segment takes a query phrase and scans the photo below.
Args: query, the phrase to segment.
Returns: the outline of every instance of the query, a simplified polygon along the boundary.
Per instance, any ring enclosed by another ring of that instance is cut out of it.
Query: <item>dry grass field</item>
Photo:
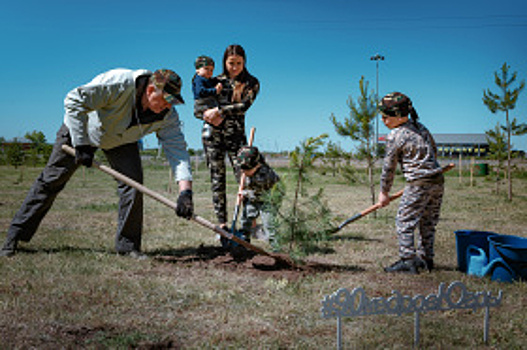
[[[455,170],[448,174],[444,204],[436,238],[436,271],[416,275],[385,274],[381,268],[397,260],[397,244],[394,232],[394,219],[397,203],[351,224],[321,246],[318,252],[303,258],[304,269],[271,268],[256,258],[239,262],[220,252],[214,233],[192,222],[177,218],[172,210],[153,200],[146,198],[143,249],[149,258],[139,261],[113,253],[117,197],[114,180],[97,170],[89,169],[77,173],[57,200],[32,241],[20,245],[20,252],[13,257],[0,259],[0,349],[331,349],[336,347],[336,321],[321,318],[321,299],[341,288],[363,287],[369,297],[390,297],[393,289],[410,296],[437,292],[440,282],[462,281],[469,291],[503,292],[502,306],[491,310],[489,344],[483,344],[483,310],[456,310],[426,313],[421,316],[420,346],[425,349],[525,349],[527,342],[527,284],[523,281],[507,284],[458,272],[454,231],[463,229],[491,231],[527,237],[527,177],[514,179],[515,198],[512,203],[507,201],[503,185],[501,195],[496,195],[491,177],[476,177],[471,187],[467,174],[460,180]],[[407,349],[412,347],[414,322],[413,314],[398,316],[383,315],[344,319],[343,324],[343,348],[378,349]],[[367,186],[346,184],[341,178],[318,174],[313,175],[313,189],[324,188],[327,202],[338,219],[347,218],[370,205]],[[41,169],[27,168],[20,183],[20,171],[10,167],[0,167],[0,229],[2,242],[11,219]],[[202,169],[195,173],[194,189],[196,213],[213,221],[208,174]],[[146,166],[144,185],[172,199],[177,195],[168,191],[168,169],[160,166]],[[230,177],[229,198],[232,207],[236,185]],[[403,188],[400,175],[393,190]],[[268,250],[266,242],[254,241],[256,245]],[[286,169],[279,167],[278,172],[287,180]]]

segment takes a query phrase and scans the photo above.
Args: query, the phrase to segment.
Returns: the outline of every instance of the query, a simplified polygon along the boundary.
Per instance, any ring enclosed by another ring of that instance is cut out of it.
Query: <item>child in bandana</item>
[[[397,164],[400,164],[407,183],[399,205],[396,221],[396,227],[399,243],[399,254],[400,260],[385,268],[385,272],[395,272],[418,273],[419,269],[425,268],[429,271],[433,270],[434,246],[434,241],[436,226],[438,222],[444,189],[444,179],[441,168],[437,160],[437,150],[435,142],[431,134],[425,126],[417,121],[418,117],[410,99],[405,95],[399,92],[394,92],[383,97],[379,104],[383,122],[391,131],[387,138],[386,149],[382,170],[380,186],[379,204],[384,207],[390,203],[389,193],[394,179]],[[419,233],[416,249],[414,241],[414,232],[417,228]]]

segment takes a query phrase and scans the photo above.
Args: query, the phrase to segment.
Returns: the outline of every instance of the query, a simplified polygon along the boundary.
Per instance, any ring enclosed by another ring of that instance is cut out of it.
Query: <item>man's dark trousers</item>
[[[60,193],[79,166],[75,162],[75,158],[65,153],[62,149],[62,145],[72,145],[68,128],[63,124],[58,132],[53,149],[47,164],[32,186],[19,210],[15,215],[8,230],[7,236],[16,240],[27,242],[31,240],[41,222],[51,207],[58,194]],[[141,250],[141,242],[143,218],[143,197],[141,192],[117,180],[119,199],[118,224],[115,245],[116,252],[123,253]],[[134,142],[108,150],[104,150],[105,155],[113,169],[138,182],[143,183],[143,174],[138,144]]]

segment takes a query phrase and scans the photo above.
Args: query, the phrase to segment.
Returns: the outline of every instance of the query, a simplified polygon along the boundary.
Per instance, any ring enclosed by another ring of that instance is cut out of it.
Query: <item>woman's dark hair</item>
[[[412,107],[410,111],[410,113],[411,121],[415,124],[417,124],[417,122],[419,118],[419,117],[414,107]]]
[[[240,77],[241,76],[248,73],[246,66],[247,61],[245,51],[241,45],[234,44],[227,47],[224,53],[223,60],[223,74],[228,74],[226,66],[226,62],[229,56],[236,55],[242,57],[244,61],[244,66],[243,70],[240,74]]]

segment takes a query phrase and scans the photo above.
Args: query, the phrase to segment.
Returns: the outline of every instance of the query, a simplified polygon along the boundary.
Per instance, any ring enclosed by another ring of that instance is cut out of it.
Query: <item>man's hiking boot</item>
[[[410,259],[406,260],[401,259],[390,266],[384,268],[385,273],[386,272],[393,273],[403,273],[416,274],[418,273],[416,264],[414,259]]]
[[[425,269],[425,268],[431,273],[434,268],[434,263],[432,259],[428,259],[423,257],[417,257],[415,262],[418,269]]]
[[[7,237],[5,242],[1,250],[0,251],[0,257],[4,256],[9,257],[7,256],[12,256],[16,253],[18,241],[14,238]]]

